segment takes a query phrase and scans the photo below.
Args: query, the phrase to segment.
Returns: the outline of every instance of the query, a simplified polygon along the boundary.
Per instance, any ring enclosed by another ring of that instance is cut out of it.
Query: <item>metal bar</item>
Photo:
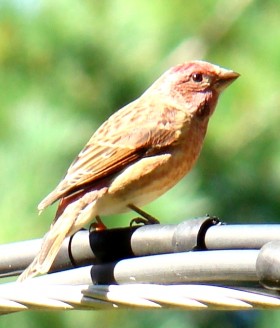
[[[180,252],[191,250],[248,249],[259,249],[265,244],[270,241],[280,240],[280,224],[268,225],[219,225],[217,219],[207,217],[195,219],[185,221],[177,225],[163,225],[159,224],[143,226],[138,226],[89,232],[87,231],[81,231],[77,233],[70,239],[66,239],[52,267],[52,271],[59,271],[75,267],[98,263],[113,262],[128,258],[158,254]],[[41,239],[8,244],[0,246],[0,276],[9,276],[17,274],[27,267],[40,249]]]
[[[252,224],[250,225],[225,225],[213,226],[206,231],[205,238],[205,242],[207,249],[259,249],[265,244],[270,241],[280,240],[280,224]]]
[[[171,284],[176,283],[233,281],[237,282],[248,281],[258,281],[256,273],[256,262],[259,251],[255,250],[218,250],[216,251],[187,252],[172,254],[166,254],[135,258],[124,260],[118,262],[92,266],[91,274],[94,283],[101,284],[116,283],[120,284],[131,283],[156,283]]]
[[[119,261],[119,262],[100,264],[59,272],[32,279],[28,282],[32,284],[71,284],[75,285],[80,284],[133,284],[142,283],[171,284],[192,283],[196,282],[205,283],[213,283],[228,284],[250,282],[254,283],[258,281],[256,270],[256,263],[259,252],[258,250],[218,250],[216,251],[207,251],[187,252],[172,254],[165,254],[134,258]]]

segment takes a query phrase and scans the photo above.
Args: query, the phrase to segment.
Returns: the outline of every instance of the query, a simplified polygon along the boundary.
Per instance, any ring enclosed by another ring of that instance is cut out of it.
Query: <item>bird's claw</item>
[[[96,221],[91,224],[89,230],[90,232],[95,231],[106,230],[107,228],[103,222],[102,221],[100,217],[101,216],[96,216]]]

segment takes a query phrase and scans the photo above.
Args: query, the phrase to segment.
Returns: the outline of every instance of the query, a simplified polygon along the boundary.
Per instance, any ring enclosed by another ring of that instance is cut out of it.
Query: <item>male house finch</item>
[[[65,238],[72,235],[93,219],[103,215],[126,212],[130,209],[141,212],[138,207],[150,202],[164,193],[172,187],[189,172],[199,155],[207,128],[209,119],[214,111],[220,93],[240,75],[237,73],[203,61],[191,61],[172,67],[157,80],[143,95],[114,114],[97,130],[69,168],[65,177],[58,185],[38,206],[39,212],[60,199],[56,217],[44,239],[40,251],[28,268],[19,276],[19,281],[32,277],[40,273],[46,273],[50,268]]]

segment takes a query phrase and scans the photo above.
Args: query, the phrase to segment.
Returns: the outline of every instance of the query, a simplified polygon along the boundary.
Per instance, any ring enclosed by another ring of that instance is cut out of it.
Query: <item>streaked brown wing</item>
[[[151,154],[153,150],[158,152],[161,148],[172,144],[178,137],[178,132],[169,124],[165,126],[157,126],[153,120],[148,120],[148,124],[144,125],[141,121],[137,124],[126,117],[122,117],[122,110],[114,115],[99,128],[69,168],[65,177],[59,184],[56,189],[45,198],[38,206],[40,211],[60,198],[65,196],[73,191],[77,191],[79,187],[89,183],[93,183],[97,180],[103,178],[120,171],[128,165],[140,158],[144,156],[146,152]]]

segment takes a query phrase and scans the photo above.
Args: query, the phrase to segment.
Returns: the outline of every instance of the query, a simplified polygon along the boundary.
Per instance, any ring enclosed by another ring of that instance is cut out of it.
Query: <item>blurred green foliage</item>
[[[279,145],[280,105],[279,87],[280,79],[280,2],[276,0],[250,0],[162,1],[88,0],[83,1],[65,0],[0,0],[0,139],[1,204],[0,211],[2,223],[0,233],[2,243],[40,237],[47,231],[55,210],[55,206],[38,218],[36,208],[39,201],[54,188],[71,162],[94,131],[111,113],[137,97],[169,66],[191,59],[205,59],[240,72],[242,77],[225,92],[211,121],[204,148],[196,168],[177,187],[145,208],[163,222],[173,222],[208,213],[219,216],[225,222],[278,222],[280,212],[280,149]],[[194,327],[235,326],[276,327],[280,325],[280,315],[273,312],[273,321],[269,321],[272,312],[262,312],[255,323],[255,315],[245,316],[216,312],[198,313],[170,311],[152,312],[117,311],[108,313],[91,311],[64,313],[21,313],[1,318],[0,326],[16,327],[20,319],[21,327],[75,327],[82,321],[84,327],[112,326],[133,327]],[[110,226],[127,224],[132,215],[127,215],[104,221]]]

